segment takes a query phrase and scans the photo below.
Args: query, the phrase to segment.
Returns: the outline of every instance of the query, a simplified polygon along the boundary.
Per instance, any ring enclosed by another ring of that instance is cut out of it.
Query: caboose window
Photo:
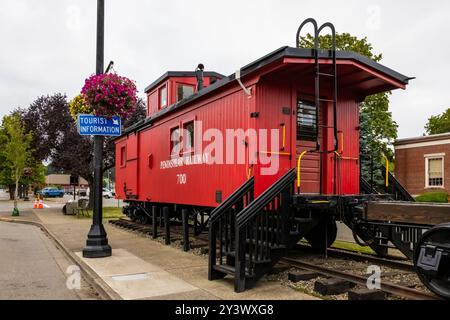
[[[163,108],[167,106],[167,86],[163,86],[159,91],[160,107],[161,108]]]
[[[120,155],[120,166],[123,167],[126,165],[126,148],[124,145],[122,148],[121,146]]]
[[[183,133],[184,135],[183,140],[185,144],[184,147],[185,149],[183,150],[187,153],[192,152],[194,149],[194,121],[190,121],[190,122],[184,124],[183,127],[184,131]]]
[[[440,188],[444,187],[444,157],[442,156],[438,157],[434,156],[435,157],[426,157],[426,188]]]
[[[181,141],[180,131],[179,127],[174,127],[176,128],[172,128],[170,134],[170,153],[172,158],[174,158],[179,157],[180,153]]]
[[[316,122],[317,116],[317,109],[313,104],[309,103],[299,100],[297,108],[297,139],[299,140],[316,141],[318,133]]]
[[[178,84],[177,93],[177,101],[179,101],[186,98],[190,96],[194,93],[194,86],[190,85],[182,84]]]

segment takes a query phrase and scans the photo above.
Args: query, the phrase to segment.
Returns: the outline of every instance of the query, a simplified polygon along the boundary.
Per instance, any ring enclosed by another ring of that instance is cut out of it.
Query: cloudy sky
[[[339,1],[271,0],[160,0],[106,0],[106,22],[105,63],[114,59],[117,72],[136,80],[141,94],[146,86],[167,70],[193,70],[200,61],[210,70],[214,70],[228,75],[248,63],[283,45],[295,45],[295,34],[298,26],[305,18],[314,17],[320,22],[332,21],[339,32],[349,32],[360,37],[367,36],[377,52],[384,53],[384,64],[406,75],[417,77],[405,91],[393,92],[390,107],[399,126],[399,137],[421,136],[428,117],[442,112],[450,107],[450,51],[448,14],[450,10],[450,0],[413,1],[399,0],[343,0]],[[78,93],[85,78],[95,71],[95,42],[96,0],[0,0],[0,117],[19,106],[26,107],[38,96],[60,92],[72,97]]]

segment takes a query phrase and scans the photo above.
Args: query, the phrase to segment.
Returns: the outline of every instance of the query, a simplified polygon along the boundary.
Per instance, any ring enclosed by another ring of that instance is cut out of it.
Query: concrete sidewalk
[[[70,216],[64,216],[59,209],[46,209],[44,210],[34,210],[20,218],[40,223],[48,229],[78,261],[81,267],[88,270],[112,298],[124,299],[193,300],[215,299],[238,300],[307,300],[315,298],[281,285],[278,281],[260,280],[255,288],[240,294],[234,293],[233,279],[227,276],[224,280],[208,281],[207,276],[207,258],[184,252],[172,247],[164,245],[147,237],[116,228],[106,223],[105,227],[108,233],[109,241],[113,249],[113,257],[101,259],[83,259],[81,255],[91,223],[90,219],[80,219]]]

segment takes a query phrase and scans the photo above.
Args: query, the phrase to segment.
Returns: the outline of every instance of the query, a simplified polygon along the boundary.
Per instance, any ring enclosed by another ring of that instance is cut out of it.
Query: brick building
[[[448,190],[450,193],[450,133],[443,134],[398,140],[395,144],[396,165],[395,170],[396,177],[412,195],[416,196],[427,192]]]

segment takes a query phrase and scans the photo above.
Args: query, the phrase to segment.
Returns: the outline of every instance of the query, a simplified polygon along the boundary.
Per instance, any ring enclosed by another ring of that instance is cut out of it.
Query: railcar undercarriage
[[[337,234],[336,221],[344,222],[352,231],[356,242],[363,246],[370,246],[379,256],[388,256],[388,249],[397,249],[414,262],[417,273],[423,283],[434,293],[450,300],[450,222],[436,225],[416,222],[421,221],[438,221],[446,218],[441,216],[444,209],[450,211],[450,206],[437,205],[420,205],[410,202],[386,201],[391,196],[383,195],[336,196],[304,195],[293,194],[291,198],[292,223],[290,234],[298,242],[303,237],[310,243],[311,247],[319,252],[323,252],[335,242]],[[198,235],[203,232],[209,232],[209,222],[213,208],[206,208],[190,206],[160,204],[139,202],[129,202],[123,211],[131,220],[150,225],[155,220],[162,225],[162,207],[169,207],[171,223],[182,224],[182,210],[188,210],[190,227],[194,229],[194,235]],[[409,212],[407,220],[411,220],[411,216],[415,216],[414,223],[403,221],[396,215],[392,216],[393,221],[373,219],[380,215],[380,208],[385,211],[385,215],[391,216],[399,207]],[[153,208],[156,208],[157,219],[153,219]],[[414,214],[414,210],[419,210],[419,214]],[[260,228],[265,228],[262,220]],[[424,217],[424,206],[427,211]],[[230,228],[230,239],[233,231]],[[274,240],[272,235],[269,240]],[[422,216],[421,220],[416,217]],[[269,218],[266,222],[271,223]]]

